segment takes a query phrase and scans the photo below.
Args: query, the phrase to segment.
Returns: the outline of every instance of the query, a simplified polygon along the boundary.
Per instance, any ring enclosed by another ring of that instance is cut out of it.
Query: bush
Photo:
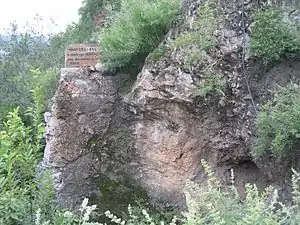
[[[56,68],[50,68],[43,70],[42,70],[38,68],[35,69],[31,69],[30,72],[30,87],[29,85],[30,90],[36,89],[34,88],[38,86],[41,92],[40,95],[42,99],[43,105],[44,106],[43,110],[51,105],[51,100],[55,93],[58,87],[59,82],[60,71]]]
[[[108,69],[115,69],[134,63],[141,63],[149,53],[156,48],[161,41],[162,37],[167,33],[171,25],[171,22],[175,19],[180,7],[178,0],[154,0],[150,1],[146,0],[122,0],[120,11],[115,14],[110,23],[110,27],[104,30],[100,37],[101,53],[101,59]]]
[[[0,36],[0,47],[6,54],[0,59],[0,121],[4,121],[6,115],[10,111],[17,107],[19,107],[20,116],[23,116],[25,110],[33,101],[31,91],[37,86],[43,85],[44,91],[45,104],[51,98],[57,88],[58,80],[58,69],[54,69],[61,66],[60,65],[58,58],[60,58],[54,54],[55,45],[50,45],[49,40],[53,38],[50,36],[46,36],[34,30],[34,24],[26,28],[26,32],[22,33],[17,29],[16,25],[13,25],[2,40]],[[64,49],[59,50],[63,53]]]
[[[200,186],[193,182],[189,182],[186,187],[186,198],[188,211],[184,213],[185,218],[182,225],[236,225],[255,225],[253,224],[262,225],[294,225],[299,224],[300,214],[299,206],[300,202],[300,193],[298,184],[300,176],[297,172],[293,170],[292,182],[293,192],[292,191],[293,201],[290,205],[286,205],[279,201],[278,191],[271,187],[266,188],[261,194],[255,184],[246,184],[246,197],[243,199],[239,196],[234,185],[234,173],[232,173],[232,185],[228,187],[222,187],[215,177],[210,167],[202,160],[202,164],[208,176],[207,185],[203,184]]]
[[[43,111],[50,106],[51,100],[56,90],[58,85],[59,75],[58,69],[51,68],[43,70],[39,69],[32,69],[22,76],[16,75],[7,75],[7,78],[0,79],[0,82],[3,81],[0,85],[0,121],[4,121],[6,116],[8,112],[12,111],[14,108],[19,107],[19,113],[22,118],[24,117],[24,112],[34,101],[32,94],[32,90],[38,86],[42,90],[40,94],[42,99],[43,107]]]
[[[36,186],[33,181],[35,174],[35,168],[38,162],[41,158],[41,151],[42,147],[41,142],[41,138],[43,134],[43,126],[41,122],[39,110],[40,106],[40,103],[36,103],[34,107],[28,110],[27,114],[31,117],[37,127],[26,127],[18,113],[18,108],[8,114],[7,121],[4,125],[4,129],[0,133],[0,214],[0,224],[17,224],[21,222],[25,223],[30,220],[31,199],[31,195]]]
[[[268,64],[273,62],[277,60],[281,57],[290,53],[297,54],[300,52],[300,42],[299,33],[296,26],[284,21],[284,10],[277,8],[265,8],[267,9],[262,9],[255,13],[252,17],[253,23],[251,26],[252,35],[250,45],[250,54],[255,57],[259,58],[263,60],[264,64]]]
[[[289,87],[282,88],[276,93],[274,99],[266,103],[263,107],[256,121],[257,132],[252,149],[252,153],[254,157],[259,158],[269,155],[280,161],[286,160],[286,162],[291,162],[292,157],[291,157],[298,147],[300,143],[300,91],[299,87],[293,86],[287,86]]]
[[[35,219],[35,225],[95,225],[105,225],[108,223],[98,222],[91,222],[97,206],[93,205],[89,206],[88,203],[89,199],[85,198],[82,203],[79,209],[79,214],[77,211],[76,213],[68,211],[57,211],[53,216],[53,220],[44,220],[41,215],[41,211],[39,208],[36,212]],[[106,218],[108,218],[109,222],[108,224],[131,225],[153,225],[157,224],[164,225],[175,225],[178,220],[175,215],[170,221],[171,222],[166,223],[162,221],[158,221],[156,217],[150,216],[148,212],[144,209],[137,210],[133,208],[129,204],[128,209],[128,218],[125,220],[116,216],[108,210],[104,213]]]
[[[207,3],[199,7],[197,11],[197,18],[188,25],[192,28],[185,33],[175,39],[172,44],[174,48],[181,48],[184,54],[183,63],[185,69],[189,69],[196,66],[200,64],[203,65],[207,62],[208,56],[207,52],[215,46],[217,42],[217,39],[215,33],[217,29],[216,19],[214,13],[212,6]]]

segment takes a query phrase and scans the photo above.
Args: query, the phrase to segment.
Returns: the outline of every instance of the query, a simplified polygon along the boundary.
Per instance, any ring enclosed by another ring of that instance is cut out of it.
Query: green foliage
[[[173,48],[181,48],[183,55],[183,65],[185,69],[189,69],[201,66],[201,67],[206,66],[209,57],[207,52],[214,47],[217,43],[217,38],[215,34],[217,27],[216,18],[214,14],[213,6],[209,2],[199,7],[197,11],[197,18],[189,23],[190,29],[184,34],[180,36],[173,41]],[[211,93],[217,92],[224,95],[223,91],[226,86],[225,82],[218,73],[212,69],[205,69],[200,72],[203,74],[201,81],[199,85],[200,96],[204,97]]]
[[[53,201],[55,196],[51,173],[48,171],[37,171],[37,166],[42,158],[43,145],[41,141],[44,133],[44,126],[41,116],[41,112],[44,108],[42,91],[41,87],[37,87],[33,93],[34,104],[26,111],[26,115],[29,119],[30,125],[26,126],[19,115],[18,108],[8,114],[2,130],[0,132],[0,224],[11,225],[21,224],[24,225],[30,225],[34,224],[34,219],[35,213],[39,208],[44,209],[39,211],[39,218],[45,220],[52,220],[58,225],[68,224],[64,223],[63,210],[56,206]]]
[[[85,0],[83,1],[83,5],[79,10],[80,19],[78,23],[79,24],[74,25],[78,27],[77,31],[79,35],[79,38],[78,43],[82,42],[87,41],[91,38],[92,33],[96,30],[94,19],[97,13],[101,12],[103,9],[105,0]]]
[[[224,89],[226,88],[226,84],[225,81],[220,75],[213,71],[205,71],[203,78],[199,86],[200,96],[205,97],[210,93],[216,93],[220,94],[224,96]]]
[[[11,110],[16,107],[20,108],[19,112],[23,116],[25,109],[31,105],[34,101],[32,91],[36,87],[40,87],[41,91],[40,95],[42,99],[43,105],[43,110],[41,110],[41,114],[50,104],[50,101],[54,94],[57,88],[58,84],[58,76],[59,74],[57,69],[51,69],[40,70],[42,69],[29,69],[26,74],[22,75],[14,75],[9,73],[13,71],[4,72],[6,77],[0,78],[4,82],[0,83],[0,106],[0,121],[4,121],[6,114]]]
[[[140,205],[144,206],[148,206],[148,197],[146,192],[140,187],[131,183],[133,182],[125,179],[121,182],[113,181],[105,177],[101,177],[101,182],[99,183],[100,187],[100,191],[102,194],[100,198],[95,201],[91,201],[96,204],[100,202],[97,212],[103,214],[107,209],[111,209],[113,213],[124,216],[127,212],[128,204]],[[105,217],[101,216],[100,215],[100,219],[104,222],[108,222]]]
[[[164,45],[160,45],[152,51],[149,55],[153,61],[157,61],[167,55],[167,54],[170,50],[170,48],[168,46]]]
[[[258,11],[252,17],[253,23],[251,26],[252,35],[250,45],[250,54],[255,57],[259,58],[263,60],[264,64],[268,64],[280,59],[280,57],[290,54],[299,54],[300,48],[300,42],[299,33],[296,26],[284,20],[284,11],[280,8],[266,8]]]
[[[211,6],[207,3],[198,8],[197,13],[197,18],[193,21],[191,21],[190,26],[191,29],[186,33],[174,40],[173,45],[176,48],[181,47],[185,47],[188,45],[196,45],[199,49],[203,51],[207,51],[213,47],[214,47],[217,41],[215,33],[217,28],[216,20],[212,6]]]
[[[187,48],[183,50],[182,49],[184,56],[183,61],[184,67],[185,69],[189,69],[195,67],[199,66],[197,65],[202,65],[206,62],[208,55],[203,49],[197,47],[193,47],[191,48]]]
[[[54,95],[58,87],[59,73],[60,75],[58,68],[49,68],[42,71],[40,68],[35,68],[37,69],[32,69],[30,70],[31,74],[30,80],[30,84],[29,88],[32,90],[37,87],[37,90],[40,92],[38,96],[42,98],[38,100],[39,101],[43,102],[43,109],[41,109],[40,113],[42,113],[43,112],[45,108],[50,106],[51,99]],[[35,99],[37,96],[33,95],[33,102],[37,102],[37,100],[38,99]]]
[[[57,57],[51,54],[50,47],[49,43],[53,37],[51,34],[45,35],[39,31],[37,31],[35,27],[37,25],[33,23],[22,29],[26,30],[21,32],[19,27],[16,24],[12,24],[6,32],[6,39],[0,39],[0,46],[1,50],[7,52],[0,62],[1,71],[8,72],[15,75],[23,75],[27,73],[32,67],[41,68],[41,70],[56,66],[58,62]],[[34,22],[38,23],[41,21],[36,21]]]
[[[240,198],[234,184],[234,175],[232,172],[232,185],[229,187],[222,187],[215,177],[210,167],[202,160],[202,164],[208,176],[207,185],[200,185],[193,182],[186,183],[186,198],[188,211],[184,213],[185,218],[182,225],[206,225],[210,224],[215,225],[226,225],[230,224],[245,225],[295,225],[299,223],[300,214],[299,207],[299,189],[298,182],[300,177],[298,173],[294,171],[292,180],[293,186],[293,205],[286,205],[278,200],[278,191],[271,187],[266,188],[261,194],[255,184],[246,184],[246,195],[245,199]]]
[[[116,69],[128,65],[142,62],[149,53],[156,48],[161,41],[162,37],[166,34],[170,27],[171,23],[176,17],[179,10],[179,0],[155,0],[151,1],[145,0],[122,0],[120,11],[115,14],[110,23],[110,26],[102,32],[100,36],[101,54],[101,61],[104,62],[108,69]]]
[[[266,188],[263,192],[259,191],[255,184],[246,184],[246,197],[242,199],[239,195],[237,190],[234,185],[234,171],[231,172],[231,185],[227,187],[222,186],[215,176],[210,167],[206,162],[202,160],[202,164],[207,175],[207,183],[200,185],[194,182],[187,182],[185,190],[187,209],[183,214],[183,219],[174,216],[167,222],[162,221],[151,215],[144,209],[135,209],[128,205],[128,218],[124,219],[120,218],[112,213],[108,209],[104,214],[109,219],[110,224],[131,225],[162,225],[166,224],[173,225],[179,224],[186,225],[277,225],[295,225],[299,224],[300,214],[300,192],[299,188],[300,174],[293,170],[292,183],[292,194],[293,200],[291,204],[287,205],[279,201],[278,191],[271,187]],[[47,221],[43,223],[40,217],[40,210],[37,211],[36,218],[36,225],[43,225],[47,224],[56,225],[62,225],[66,224],[73,225],[103,225],[103,222],[89,222],[92,217],[92,212],[96,211],[96,205],[88,206],[88,201],[86,198],[82,204],[78,215],[67,211],[63,213],[59,212],[53,218],[60,218],[60,223]]]
[[[5,224],[9,225],[27,221],[31,218],[25,216],[30,215],[31,203],[31,195],[35,188],[34,182],[32,182],[35,176],[35,167],[40,159],[41,157],[41,147],[40,140],[44,131],[40,118],[41,114],[38,113],[41,106],[41,102],[36,102],[35,106],[30,110],[28,112],[28,116],[30,116],[35,123],[37,129],[33,127],[26,127],[19,115],[18,108],[8,114],[7,118],[7,122],[4,123],[4,128],[0,133],[0,215],[0,224]],[[36,93],[36,99],[39,99],[37,91]]]
[[[23,116],[25,110],[33,101],[31,91],[37,86],[41,85],[44,90],[45,107],[53,95],[58,83],[58,70],[56,69],[59,64],[55,55],[51,55],[48,39],[51,37],[46,37],[40,33],[36,32],[32,29],[24,33],[19,33],[16,27],[13,24],[5,40],[0,40],[1,49],[7,53],[0,61],[0,121],[4,121],[5,117],[9,111],[16,107],[20,108],[19,114]]]
[[[83,201],[79,209],[79,213],[73,213],[65,210],[63,214],[62,211],[57,211],[55,215],[53,216],[53,220],[48,220],[42,219],[40,208],[36,211],[35,220],[35,225],[100,225],[113,224],[126,225],[124,224],[131,225],[153,225],[158,224],[162,225],[166,224],[171,225],[176,225],[176,221],[179,221],[175,215],[167,224],[162,221],[157,221],[157,218],[149,215],[145,209],[138,210],[134,209],[129,205],[128,208],[128,219],[124,220],[111,213],[108,209],[104,214],[107,219],[108,219],[108,223],[100,222],[91,222],[93,215],[96,212],[97,206],[95,205],[88,206],[88,200],[86,197]],[[56,219],[59,218],[59,220]]]
[[[113,13],[114,12],[119,10],[120,6],[120,1],[116,0],[85,0],[83,1],[83,5],[79,10],[79,14],[80,18],[78,24],[74,24],[75,31],[72,35],[72,37],[76,37],[77,35],[77,41],[78,43],[85,42],[96,42],[98,41],[94,39],[95,34],[100,29],[95,26],[95,18],[99,13],[103,13],[103,15],[105,15],[104,21],[105,19],[105,23],[107,26],[108,21]]]
[[[266,103],[263,107],[256,122],[257,133],[252,150],[253,155],[258,158],[270,155],[276,159],[282,161],[291,162],[292,156],[296,149],[297,149],[300,142],[300,92],[299,87],[293,86],[287,86],[289,87],[282,88],[276,93],[274,99]]]

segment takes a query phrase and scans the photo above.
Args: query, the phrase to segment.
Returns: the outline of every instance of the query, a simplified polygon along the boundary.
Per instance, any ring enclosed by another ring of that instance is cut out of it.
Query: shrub
[[[57,88],[58,84],[59,77],[59,73],[57,69],[51,68],[43,70],[38,68],[36,69],[31,69],[25,74],[21,76],[17,75],[9,75],[7,79],[0,79],[0,121],[4,121],[7,114],[15,108],[19,106],[19,113],[22,118],[25,110],[34,102],[32,95],[32,90],[36,87],[40,87],[41,91],[40,95],[42,99],[43,107],[43,111],[50,106],[50,102]]]
[[[213,8],[207,3],[198,8],[197,13],[197,18],[190,23],[191,29],[182,35],[177,38],[173,41],[173,48],[184,48],[180,50],[184,52],[184,57],[183,62],[186,69],[197,66],[199,63],[204,64],[207,60],[208,56],[206,52],[213,48],[217,42],[217,39],[215,33],[217,29],[216,18],[215,19]]]
[[[36,87],[40,87],[36,90],[38,90],[41,92],[39,94],[41,98],[40,100],[43,104],[43,108],[41,112],[46,108],[50,106],[51,104],[51,100],[55,93],[58,87],[59,76],[60,74],[58,69],[56,68],[50,68],[43,70],[42,70],[38,68],[34,69],[30,69],[30,84],[29,89],[32,90],[36,88]],[[36,98],[34,101],[36,102]]]
[[[0,133],[0,215],[0,224],[6,224],[8,225],[23,222],[25,225],[30,219],[31,199],[31,195],[36,186],[33,181],[35,174],[35,168],[41,157],[41,148],[42,146],[40,141],[44,130],[41,122],[39,110],[41,103],[37,102],[32,109],[28,110],[28,115],[33,119],[35,127],[26,127],[19,115],[17,109],[9,113],[3,129]],[[39,99],[37,95],[35,99]]]
[[[122,0],[120,11],[115,14],[110,23],[110,27],[104,30],[100,37],[101,53],[101,59],[108,69],[116,69],[126,65],[143,61],[148,54],[157,47],[163,37],[169,29],[179,10],[179,0],[154,0],[150,1],[146,0]]]
[[[42,156],[43,145],[41,141],[44,133],[44,125],[41,116],[41,112],[44,108],[42,90],[39,86],[35,90],[33,95],[34,103],[26,112],[29,125],[25,124],[19,114],[18,108],[9,113],[7,117],[2,130],[0,130],[0,224],[11,225],[19,224],[26,225],[33,225],[34,211],[41,207],[44,211],[39,215],[44,219],[48,219],[57,214],[60,210],[54,203],[54,192],[51,174],[47,171],[41,173],[37,177],[37,163],[41,160]]]
[[[276,93],[274,99],[269,101],[263,106],[258,118],[256,119],[257,134],[253,144],[252,153],[254,157],[259,158],[270,154],[273,157],[278,160],[286,160],[290,162],[292,157],[291,157],[298,147],[300,142],[300,91],[299,87],[293,86],[287,86],[289,87],[282,88]]]
[[[94,205],[89,206],[88,203],[89,199],[85,198],[82,203],[79,209],[79,213],[76,213],[68,211],[57,211],[53,216],[53,220],[43,220],[41,214],[41,209],[37,209],[35,217],[35,225],[50,225],[48,224],[55,225],[105,225],[108,223],[98,222],[91,222],[93,214],[98,206]],[[144,208],[137,211],[130,206],[129,204],[128,209],[128,219],[124,220],[118,217],[112,213],[108,210],[104,213],[106,218],[108,218],[110,223],[108,224],[131,225],[153,225],[157,224],[164,225],[175,225],[178,220],[176,216],[173,217],[169,223],[165,223],[162,221],[157,221],[157,218],[150,216],[148,212]]]
[[[254,21],[251,27],[251,31],[250,54],[255,57],[259,58],[263,60],[264,64],[268,64],[273,62],[279,59],[283,56],[291,53],[298,54],[300,50],[300,42],[299,33],[296,26],[289,23],[284,20],[284,10],[277,8],[265,8],[267,9],[262,9],[257,12],[253,14],[252,19]]]
[[[293,199],[292,204],[286,205],[279,201],[278,191],[271,187],[266,188],[261,194],[255,184],[246,184],[246,196],[244,199],[240,198],[234,185],[234,174],[232,177],[232,185],[228,187],[222,187],[215,177],[210,167],[202,160],[202,164],[208,176],[207,185],[203,184],[200,186],[193,182],[189,182],[186,187],[186,198],[188,211],[184,213],[185,218],[182,225],[229,225],[233,224],[242,225],[251,225],[255,224],[264,225],[280,225],[284,224],[289,225],[294,225],[299,223],[300,214],[299,207],[300,193],[298,184],[300,176],[297,172],[293,170],[292,182],[293,192],[292,191]]]
[[[24,33],[17,29],[16,25],[12,25],[10,29],[3,40],[0,36],[0,47],[6,54],[0,59],[0,121],[4,121],[7,113],[17,107],[21,110],[19,112],[22,117],[24,112],[24,111],[33,101],[31,91],[33,89],[37,86],[42,85],[44,89],[45,104],[51,98],[58,84],[58,69],[54,69],[61,66],[60,65],[57,52],[53,52],[56,48],[54,44],[50,44],[48,40],[53,40],[53,37],[44,35],[35,30],[34,25],[27,27]],[[65,49],[59,49],[59,51],[63,53]]]
[[[170,51],[170,50],[169,46],[165,45],[161,45],[163,44],[160,45],[152,51],[149,55],[152,61],[153,60],[154,62],[159,60],[167,55]]]

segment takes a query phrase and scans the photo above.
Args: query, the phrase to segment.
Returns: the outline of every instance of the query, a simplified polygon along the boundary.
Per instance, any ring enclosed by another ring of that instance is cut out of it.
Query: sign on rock
[[[99,48],[97,45],[91,44],[72,44],[67,47],[67,48],[65,52],[65,67],[67,68],[80,67],[84,67],[95,66],[99,61]]]

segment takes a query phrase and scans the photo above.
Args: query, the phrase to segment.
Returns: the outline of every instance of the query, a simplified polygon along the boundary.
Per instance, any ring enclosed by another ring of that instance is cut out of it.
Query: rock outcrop
[[[55,186],[59,202],[64,205],[73,206],[79,203],[83,197],[97,194],[98,188],[93,185],[92,179],[99,175],[100,166],[99,159],[90,149],[89,141],[96,135],[104,135],[108,128],[113,114],[114,106],[117,96],[117,89],[111,77],[105,77],[97,72],[91,72],[86,69],[62,69],[59,87],[54,99],[54,103],[51,113],[46,113],[45,117],[47,125],[46,130],[46,147],[44,157],[44,165],[52,169],[55,181]]]
[[[243,7],[232,2],[225,2],[227,10],[231,10],[232,16],[230,21],[224,21],[218,27],[218,50],[213,50],[210,54],[210,61],[207,66],[211,63],[226,81],[227,85],[224,96],[219,96],[215,92],[204,97],[200,95],[199,83],[205,79],[201,65],[193,69],[184,68],[182,49],[173,49],[168,56],[153,62],[149,56],[130,94],[125,97],[125,101],[131,106],[131,110],[139,119],[136,123],[134,129],[136,137],[135,150],[139,158],[140,167],[136,177],[153,198],[175,205],[182,206],[184,202],[182,190],[187,180],[192,180],[202,183],[205,178],[204,172],[200,164],[201,159],[206,160],[215,170],[224,184],[230,184],[230,170],[233,169],[235,173],[235,181],[241,192],[245,182],[257,182],[264,186],[263,176],[259,169],[251,159],[249,152],[249,144],[251,133],[251,126],[255,113],[245,81],[242,67],[244,62],[239,51],[244,47],[244,42],[250,38],[246,33],[240,32],[242,28],[240,22],[241,16],[237,7]],[[189,1],[186,5],[186,21],[196,16],[196,10],[201,3],[197,1]],[[182,26],[171,31],[168,36],[168,40],[176,39],[182,31]]]
[[[99,72],[82,69],[63,69],[59,88],[55,97],[51,115],[47,115],[47,142],[44,163],[54,171],[58,199],[67,205],[77,204],[83,196],[101,195],[95,185],[101,183],[101,174],[113,180],[121,179],[125,176],[143,187],[154,202],[182,207],[184,202],[183,187],[188,179],[204,183],[205,175],[199,160],[204,159],[210,164],[224,184],[230,184],[230,172],[233,168],[235,176],[235,183],[242,194],[245,183],[256,182],[260,187],[284,181],[284,176],[274,178],[269,169],[264,168],[264,162],[256,164],[251,158],[249,149],[254,129],[254,121],[261,102],[265,101],[268,90],[287,83],[291,79],[299,80],[299,63],[283,62],[272,70],[262,72],[259,63],[251,61],[245,53],[249,40],[249,11],[257,6],[258,1],[236,2],[227,0],[222,2],[221,8],[226,18],[220,21],[216,30],[217,44],[208,54],[209,59],[206,64],[187,69],[183,64],[183,53],[181,49],[172,49],[167,56],[155,61],[148,57],[131,90],[126,95],[120,94],[118,83],[115,77],[103,75]],[[199,90],[199,85],[204,79],[203,66],[214,68],[226,82],[226,88],[222,94],[212,93],[202,97]],[[187,22],[196,18],[196,10],[203,1],[187,0],[182,3]],[[180,25],[169,32],[163,45],[167,45],[168,41],[176,39],[181,33],[190,30],[186,25]],[[290,72],[287,79],[279,79],[282,73],[288,67]]]

